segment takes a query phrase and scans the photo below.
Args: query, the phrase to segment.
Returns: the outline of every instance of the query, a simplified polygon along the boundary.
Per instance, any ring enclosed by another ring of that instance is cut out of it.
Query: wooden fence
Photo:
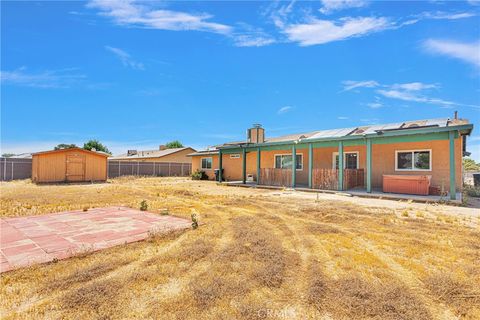
[[[313,169],[312,176],[312,185],[313,189],[330,190],[338,190],[338,170],[334,169],[325,169],[317,168]]]
[[[345,169],[344,172],[344,189],[347,190],[352,189],[356,187],[364,187],[364,169]]]
[[[265,168],[260,168],[260,184],[263,185],[277,186],[292,187],[292,173],[291,169],[287,169]]]
[[[338,190],[338,176],[339,170],[335,169],[323,169],[317,168],[313,169],[312,178],[312,186],[314,189],[329,190]],[[343,184],[344,190],[348,190],[357,187],[364,187],[364,169],[345,169],[343,177]]]

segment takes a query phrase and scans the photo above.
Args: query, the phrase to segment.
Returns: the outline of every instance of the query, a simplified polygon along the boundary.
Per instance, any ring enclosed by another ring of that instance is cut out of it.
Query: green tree
[[[4,153],[3,152],[2,157],[7,158],[14,156],[16,155],[12,153]]]
[[[59,144],[53,148],[55,149],[53,150],[68,149],[72,148],[76,148],[79,147],[75,144],[65,144],[61,143],[63,144]]]
[[[466,157],[464,158],[463,159],[463,166],[465,171],[479,171],[480,169],[480,163],[476,163],[473,159]]]
[[[180,141],[176,140],[170,142],[165,145],[167,149],[178,148],[182,148],[184,147],[182,143]]]
[[[108,148],[97,140],[89,140],[88,142],[84,143],[83,149],[90,150],[94,149],[97,151],[101,151],[106,153],[111,154],[111,153]]]

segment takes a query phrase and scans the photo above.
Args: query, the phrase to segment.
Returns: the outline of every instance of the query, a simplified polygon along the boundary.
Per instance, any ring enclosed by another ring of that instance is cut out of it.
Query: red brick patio
[[[0,272],[3,272],[37,263],[49,262],[55,259],[64,259],[86,251],[95,251],[121,244],[135,242],[146,238],[149,231],[160,232],[183,229],[190,227],[192,223],[188,220],[171,216],[163,216],[152,213],[124,207],[93,208],[85,212],[79,210],[43,215],[0,219]]]

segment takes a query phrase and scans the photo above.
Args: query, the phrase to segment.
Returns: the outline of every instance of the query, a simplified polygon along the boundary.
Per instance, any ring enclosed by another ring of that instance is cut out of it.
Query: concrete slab
[[[164,232],[189,228],[191,224],[190,220],[171,216],[164,216],[148,212],[125,207],[90,208],[86,213],[80,210],[49,214],[40,216],[33,216],[9,218],[0,218],[0,273],[37,263],[49,262],[55,259],[65,259],[76,255],[86,250],[95,251],[126,243],[129,243],[145,239],[150,231],[160,231]]]

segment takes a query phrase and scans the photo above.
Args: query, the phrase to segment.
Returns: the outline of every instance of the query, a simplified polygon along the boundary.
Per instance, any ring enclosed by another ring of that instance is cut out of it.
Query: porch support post
[[[257,185],[261,184],[260,183],[261,167],[261,152],[260,148],[257,148]]]
[[[292,146],[292,188],[295,188],[296,184],[296,146],[294,143]]]
[[[308,187],[311,188],[313,187],[312,179],[313,165],[313,147],[312,143],[309,143],[308,148]]]
[[[368,193],[371,193],[372,189],[371,185],[372,169],[372,143],[371,139],[367,139],[366,144],[367,142],[367,147],[366,164],[367,174],[366,178],[367,190]]]
[[[221,183],[223,178],[222,169],[223,165],[222,167],[223,154],[222,156],[222,151],[220,148],[218,156],[219,158],[218,163],[219,169],[218,167],[219,171],[218,178],[219,176],[219,182]]]
[[[243,184],[246,184],[246,148],[243,148],[242,151],[242,180]]]
[[[343,182],[344,166],[344,162],[343,157],[344,159],[343,145],[343,141],[339,141],[338,150],[339,158],[338,185],[338,190],[341,191],[343,190]]]
[[[455,132],[453,131],[449,131],[449,153],[450,159],[449,157],[450,171],[450,199],[455,201],[456,197],[456,186],[455,180],[456,182],[455,167]]]

